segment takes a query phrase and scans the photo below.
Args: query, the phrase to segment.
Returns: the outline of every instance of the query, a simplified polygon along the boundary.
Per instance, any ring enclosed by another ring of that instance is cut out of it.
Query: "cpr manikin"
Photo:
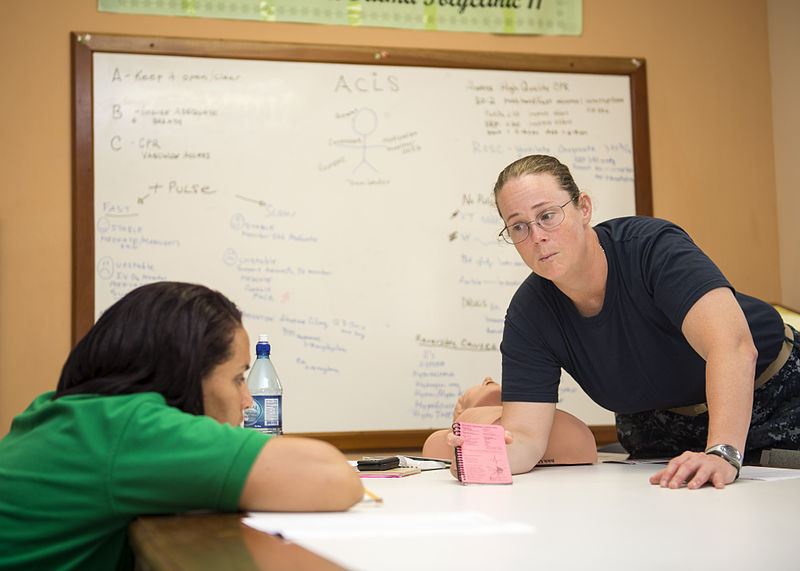
[[[596,443],[593,434],[583,422],[570,414],[560,410],[556,410],[548,444],[544,454],[538,465],[587,464],[597,462]],[[460,396],[455,406],[453,421],[489,424],[495,423],[502,415],[501,396],[501,386],[487,376],[482,384],[471,387]],[[422,454],[427,457],[438,458],[452,458],[453,450],[446,442],[446,436],[450,429],[443,429],[432,433],[424,443]]]

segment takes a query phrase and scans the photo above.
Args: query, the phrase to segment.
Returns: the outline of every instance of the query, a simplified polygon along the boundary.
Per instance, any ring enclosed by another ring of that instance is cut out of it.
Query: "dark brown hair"
[[[241,311],[223,294],[200,285],[176,282],[158,282],[134,289],[107,309],[93,327],[78,343],[65,362],[54,398],[74,394],[114,395],[147,392],[159,392],[170,405],[193,414],[203,414],[202,381],[214,367],[231,356],[234,334],[241,325]]]

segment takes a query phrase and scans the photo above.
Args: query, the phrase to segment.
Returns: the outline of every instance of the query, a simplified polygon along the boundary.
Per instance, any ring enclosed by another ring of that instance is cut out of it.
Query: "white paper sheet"
[[[521,522],[499,522],[480,512],[385,514],[374,514],[350,512],[315,514],[298,514],[254,512],[242,520],[246,525],[267,533],[280,535],[285,538],[300,543],[307,539],[325,538],[410,537],[414,536],[429,537],[434,535],[445,536],[476,534],[505,534],[516,533],[529,534],[535,532],[535,527]]]
[[[768,481],[785,479],[800,478],[800,469],[792,469],[755,466],[745,466],[741,469],[739,479],[756,480],[764,480]]]

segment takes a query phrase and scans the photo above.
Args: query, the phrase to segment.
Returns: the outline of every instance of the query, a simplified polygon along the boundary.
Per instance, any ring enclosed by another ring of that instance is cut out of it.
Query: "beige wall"
[[[782,297],[782,304],[800,313],[800,234],[797,227],[800,210],[800,161],[797,156],[800,149],[800,108],[797,104],[797,95],[800,91],[800,65],[797,60],[800,55],[800,3],[795,0],[768,0],[769,40],[774,134],[775,164],[780,254],[779,260]]]
[[[97,0],[0,0],[0,171],[3,175],[0,190],[0,435],[5,434],[12,416],[24,408],[37,393],[54,388],[61,366],[70,348],[70,180],[70,31],[294,42],[365,45],[385,48],[408,47],[634,57],[647,60],[655,215],[681,223],[720,266],[737,288],[770,301],[780,301],[781,293],[773,144],[766,0],[647,0],[584,0],[584,34],[579,37],[507,37],[481,34],[434,32],[120,15],[97,13]]]

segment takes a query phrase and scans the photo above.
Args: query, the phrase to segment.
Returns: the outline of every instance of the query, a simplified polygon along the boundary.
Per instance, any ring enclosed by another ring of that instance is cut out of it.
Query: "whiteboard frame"
[[[485,52],[453,50],[366,47],[131,36],[73,32],[71,36],[73,133],[72,212],[72,346],[87,333],[94,323],[95,259],[94,210],[93,69],[93,53],[98,52],[344,64],[408,66],[611,75],[628,76],[630,85],[635,201],[636,214],[652,216],[653,210],[645,59],[636,58]],[[396,430],[306,434],[325,439],[342,449],[385,449],[420,448],[431,430]],[[592,426],[598,444],[616,442],[614,426]]]

